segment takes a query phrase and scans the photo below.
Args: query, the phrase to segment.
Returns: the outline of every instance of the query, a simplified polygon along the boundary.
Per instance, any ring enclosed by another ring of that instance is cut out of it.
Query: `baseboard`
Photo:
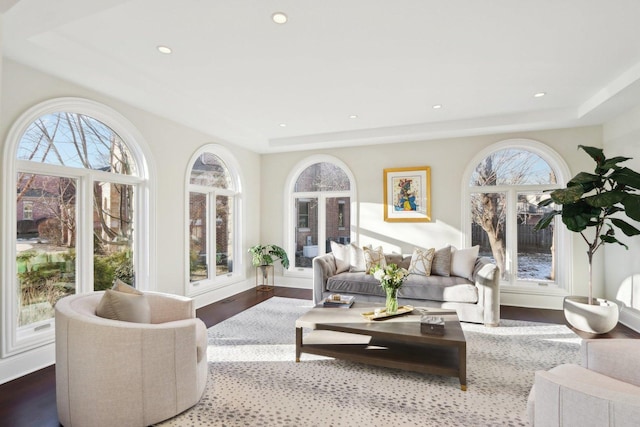
[[[55,344],[52,343],[0,360],[0,385],[51,365],[55,363]]]

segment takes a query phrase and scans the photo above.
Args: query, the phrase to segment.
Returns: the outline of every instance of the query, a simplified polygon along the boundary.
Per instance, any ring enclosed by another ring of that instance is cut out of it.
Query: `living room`
[[[311,162],[328,160],[345,166],[354,181],[351,242],[384,247],[387,252],[411,253],[415,247],[470,246],[466,228],[466,177],[481,153],[503,144],[544,145],[565,162],[571,174],[592,169],[591,159],[577,148],[578,144],[604,148],[606,155],[631,157],[626,166],[640,169],[640,48],[635,21],[639,5],[630,1],[598,6],[572,1],[563,8],[531,2],[517,6],[480,6],[465,1],[439,13],[437,3],[410,1],[389,6],[358,1],[350,5],[266,2],[236,6],[217,4],[220,14],[203,20],[229,34],[205,34],[211,40],[224,40],[225,47],[215,47],[228,69],[185,54],[187,47],[178,43],[179,36],[203,21],[142,22],[145,16],[164,16],[173,10],[168,2],[114,1],[95,6],[73,1],[61,7],[34,0],[2,2],[2,60],[0,93],[3,170],[14,170],[12,131],[35,107],[74,106],[109,118],[134,140],[146,162],[149,195],[144,289],[194,297],[199,309],[255,287],[255,271],[246,250],[259,242],[286,245],[291,185],[295,173]],[[197,291],[189,281],[189,261],[185,254],[187,174],[197,152],[212,145],[238,173],[242,213],[232,277]],[[627,239],[629,250],[611,245],[599,252],[594,263],[595,294],[620,303],[620,322],[640,332],[640,303],[637,264],[640,239]],[[431,221],[396,223],[383,219],[383,169],[429,165],[431,174]],[[0,384],[55,363],[52,337],[35,345],[21,343],[10,315],[14,279],[3,274],[2,358],[0,362]],[[580,237],[575,235],[565,263],[571,281],[558,292],[504,288],[500,297],[503,305],[529,308],[561,309],[563,294],[587,294],[588,266]],[[422,21],[438,28],[417,37],[460,48],[459,53],[437,60],[448,67],[434,72],[437,63],[413,57],[420,52],[412,37]],[[277,286],[311,290],[312,281],[309,269],[275,267]],[[471,42],[484,29],[496,45],[480,62],[477,56],[455,62],[482,47]],[[193,73],[200,66],[221,82],[202,98],[190,84],[206,85],[206,75]],[[2,178],[3,209],[16,205],[6,172]],[[2,254],[15,245],[3,211]],[[422,79],[439,79],[454,69],[460,74],[443,83],[428,85]],[[439,14],[453,13],[458,24],[436,25]],[[273,12],[284,10],[291,21],[280,25],[271,21]],[[476,22],[506,23],[510,17],[515,23],[494,31]],[[249,58],[239,54],[249,48],[247,40],[260,40]],[[173,48],[171,55],[158,53],[155,46],[165,43]],[[130,29],[140,20],[140,38],[117,27]],[[185,79],[183,92],[180,85],[168,86],[174,79]],[[507,101],[493,105],[493,98],[507,97]],[[114,47],[100,40],[113,36]],[[310,90],[321,81],[329,87]],[[470,32],[459,31],[463,25],[472,25]],[[324,35],[327,44],[314,47]],[[336,26],[325,33],[311,31]],[[509,92],[493,92],[504,85]]]

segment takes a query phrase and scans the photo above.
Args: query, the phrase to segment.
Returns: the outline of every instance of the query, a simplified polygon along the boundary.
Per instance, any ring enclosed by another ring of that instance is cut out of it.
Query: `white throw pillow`
[[[350,250],[348,245],[343,245],[333,241],[330,241],[331,252],[333,253],[335,259],[336,267],[336,274],[349,271],[350,267]]]
[[[415,248],[413,252],[410,265],[408,270],[409,274],[415,274],[425,276],[430,276],[431,272],[431,267],[435,252],[434,248],[427,249],[423,249]]]
[[[473,273],[475,264],[479,251],[479,246],[477,245],[470,248],[464,249],[457,249],[452,246],[451,261],[451,275],[466,278],[469,280],[473,280]]]
[[[383,269],[387,266],[385,257],[383,252],[383,248],[380,246],[374,249],[369,247],[363,248],[364,253],[365,265],[365,270],[368,275],[372,268],[378,265]]]
[[[349,247],[350,261],[350,267],[349,272],[364,272],[366,269],[366,265],[364,255],[364,250],[352,242]]]

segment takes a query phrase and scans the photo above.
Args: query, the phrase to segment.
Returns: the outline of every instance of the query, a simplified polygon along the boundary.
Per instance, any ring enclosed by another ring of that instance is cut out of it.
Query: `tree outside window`
[[[480,251],[482,255],[491,257],[500,269],[503,281],[508,283],[545,282],[553,282],[556,277],[556,256],[553,231],[553,226],[548,233],[536,233],[533,228],[539,218],[545,214],[544,209],[538,208],[537,203],[546,196],[543,190],[557,183],[556,174],[548,162],[534,152],[523,148],[504,148],[489,154],[476,165],[469,182],[471,218],[471,245],[480,245]]]

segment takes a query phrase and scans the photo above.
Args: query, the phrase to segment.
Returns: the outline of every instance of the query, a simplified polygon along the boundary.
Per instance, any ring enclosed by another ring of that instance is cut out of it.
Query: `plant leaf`
[[[570,231],[579,232],[589,227],[597,224],[599,215],[602,209],[593,207],[582,201],[578,202],[564,205],[562,211],[562,221]]]
[[[618,156],[613,158],[607,159],[605,161],[601,167],[601,169],[606,170],[604,171],[611,169],[619,169],[622,168],[616,164],[624,161],[631,160],[631,158],[627,157]]]
[[[610,219],[612,223],[612,224],[619,228],[624,234],[628,236],[632,236],[640,234],[640,230],[624,221],[616,218],[612,218]]]
[[[619,241],[614,237],[609,235],[600,235],[600,238],[603,242],[608,243],[617,243],[622,246],[624,246],[628,251],[628,246],[625,244]]]
[[[562,212],[557,210],[553,210],[545,213],[543,217],[538,221],[534,227],[534,230],[538,231],[539,230],[546,228],[551,224],[554,218],[557,214],[561,213]]]
[[[621,202],[625,197],[627,193],[620,191],[610,191],[602,193],[587,197],[583,199],[586,203],[592,206],[600,208],[610,207],[616,204]]]
[[[584,193],[584,188],[580,185],[574,185],[576,186],[571,186],[564,189],[558,189],[553,191],[550,195],[551,198],[555,203],[564,205],[577,202]]]
[[[640,174],[628,168],[624,167],[611,173],[609,178],[615,181],[620,184],[624,184],[625,186],[640,190]]]
[[[602,149],[594,147],[586,146],[582,145],[578,145],[578,148],[580,148],[584,150],[596,163],[599,168],[604,162],[605,160],[605,157]]]
[[[640,195],[636,194],[627,194],[623,200],[621,201],[624,206],[626,215],[633,220],[640,221]]]

